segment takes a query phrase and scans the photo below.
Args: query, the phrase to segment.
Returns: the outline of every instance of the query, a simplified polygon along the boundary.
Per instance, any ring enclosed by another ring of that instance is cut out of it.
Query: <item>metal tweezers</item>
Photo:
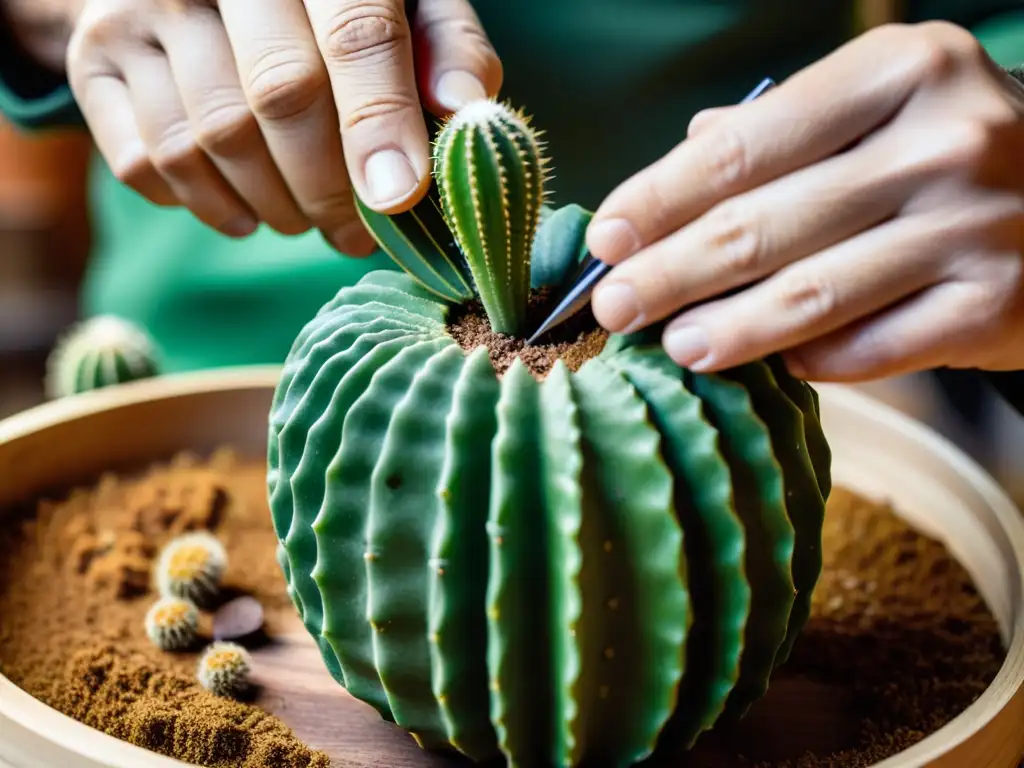
[[[551,313],[528,340],[526,344],[531,344],[554,328],[573,316],[589,303],[594,288],[600,279],[611,270],[611,266],[598,260],[588,253],[582,261],[577,271],[568,282],[568,288],[559,302]],[[766,78],[739,103],[748,103],[777,85],[772,78]]]

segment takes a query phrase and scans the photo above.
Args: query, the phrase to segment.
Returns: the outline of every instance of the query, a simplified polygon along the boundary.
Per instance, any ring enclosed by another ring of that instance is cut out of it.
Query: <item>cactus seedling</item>
[[[175,597],[163,597],[153,604],[145,616],[145,630],[150,639],[160,650],[173,651],[183,650],[191,646],[197,638],[199,615],[196,606],[190,601]]]
[[[157,375],[159,370],[155,343],[142,329],[117,316],[105,315],[89,319],[77,325],[64,335],[53,349],[47,362],[45,388],[49,398],[58,398]]]
[[[516,334],[523,329],[530,289],[530,265],[531,249],[543,205],[546,164],[539,139],[522,113],[490,100],[479,100],[459,111],[445,124],[436,141],[435,172],[446,221],[466,259],[492,327],[497,333]]]
[[[215,642],[206,649],[199,661],[197,672],[197,677],[203,688],[219,696],[226,697],[237,697],[246,691],[250,684],[250,677],[252,669],[252,659],[247,650],[238,644],[230,642]]]
[[[218,539],[208,532],[202,531],[182,535],[169,542],[162,551],[156,564],[156,579],[160,594],[189,600],[202,607],[210,605],[219,591],[219,584],[227,564],[227,555],[224,547]]]

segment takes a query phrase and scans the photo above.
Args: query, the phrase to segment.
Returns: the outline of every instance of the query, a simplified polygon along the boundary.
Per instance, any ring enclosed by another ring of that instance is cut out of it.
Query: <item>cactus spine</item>
[[[250,677],[253,666],[252,657],[244,647],[236,643],[220,641],[210,645],[200,659],[197,669],[197,678],[203,688],[218,696],[231,698],[240,696],[248,689],[251,683]]]
[[[530,257],[543,203],[546,165],[538,135],[520,112],[491,100],[480,100],[465,107],[449,120],[438,135],[435,148],[435,173],[446,220],[469,266],[480,297],[493,329],[498,333],[517,334],[523,330],[530,288]]]

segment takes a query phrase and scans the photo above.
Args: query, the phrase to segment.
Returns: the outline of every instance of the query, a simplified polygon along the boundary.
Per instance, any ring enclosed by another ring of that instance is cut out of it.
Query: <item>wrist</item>
[[[65,56],[73,25],[65,8],[66,0],[0,0],[0,23],[6,27],[10,36],[18,47],[38,64],[56,73],[62,73],[65,68]]]

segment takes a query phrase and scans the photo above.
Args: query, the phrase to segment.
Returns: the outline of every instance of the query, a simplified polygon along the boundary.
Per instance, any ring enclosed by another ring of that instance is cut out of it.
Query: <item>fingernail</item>
[[[252,217],[243,215],[229,221],[221,227],[221,231],[225,234],[231,237],[242,238],[253,234],[258,227],[258,222]]]
[[[458,70],[453,70],[443,74],[437,82],[435,90],[436,99],[441,106],[453,112],[472,101],[487,98],[487,92],[481,81],[469,72]]]
[[[641,243],[639,235],[631,223],[624,219],[615,218],[598,222],[589,227],[586,236],[586,243],[593,256],[602,261],[612,264],[618,263],[626,259],[640,249]]]
[[[379,205],[395,202],[409,195],[418,185],[418,179],[408,159],[399,151],[389,149],[377,152],[368,159],[365,166],[365,174],[371,203]]]
[[[643,324],[643,318],[634,289],[626,283],[611,283],[609,284],[600,284],[594,291],[591,301],[593,314],[605,328],[614,333],[629,333]]]
[[[685,325],[674,328],[670,327],[665,332],[663,342],[666,351],[673,360],[680,366],[697,369],[699,365],[709,354],[709,343],[707,334],[701,327]]]

